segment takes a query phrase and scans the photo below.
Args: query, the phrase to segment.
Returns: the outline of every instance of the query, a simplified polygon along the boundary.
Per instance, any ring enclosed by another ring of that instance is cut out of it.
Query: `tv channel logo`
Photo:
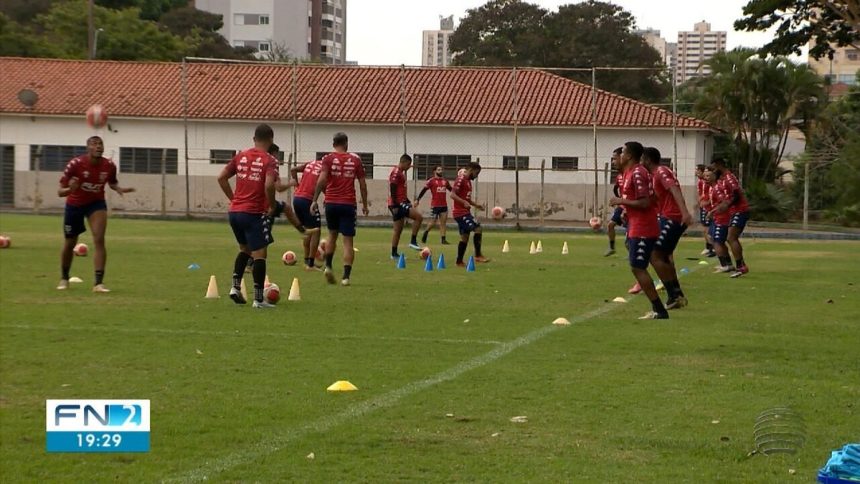
[[[150,447],[150,400],[117,400],[96,399],[92,400],[46,400],[46,447],[48,452],[148,452]]]

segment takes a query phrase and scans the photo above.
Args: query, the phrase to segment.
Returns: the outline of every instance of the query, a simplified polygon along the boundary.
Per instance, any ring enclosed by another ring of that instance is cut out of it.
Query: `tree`
[[[776,34],[773,40],[762,47],[760,52],[764,54],[779,55],[800,54],[802,47],[810,44],[810,55],[817,59],[827,56],[831,58],[834,52],[833,46],[842,47],[850,45],[860,50],[860,0],[749,0],[743,11],[744,17],[735,22],[735,29],[750,31],[765,31],[776,25]]]
[[[25,25],[39,14],[47,12],[51,7],[54,0],[3,0],[0,4],[0,13],[4,14],[13,21]]]
[[[638,99],[653,101],[664,98],[671,90],[659,53],[633,32],[635,21],[631,14],[612,4],[591,0],[578,4],[561,6],[558,12],[550,12],[538,6],[519,0],[493,0],[478,8],[470,10],[448,42],[456,65],[545,67],[550,68],[635,67],[652,68],[652,71],[599,71],[598,87]],[[591,84],[591,71],[558,71],[559,75]]]
[[[35,57],[50,57],[54,56],[54,51],[51,45],[45,42],[32,32],[28,27],[19,25],[4,14],[0,12],[0,56]]]
[[[172,9],[188,6],[190,0],[96,0],[95,3],[100,6],[116,10],[123,10],[129,8],[138,8],[140,19],[156,21],[160,20],[161,16]]]
[[[232,47],[218,31],[223,25],[223,20],[221,15],[199,10],[190,5],[171,10],[164,14],[159,21],[168,31],[177,36],[182,37],[187,45],[190,56],[233,59],[254,59],[253,55],[255,49],[248,47]]]

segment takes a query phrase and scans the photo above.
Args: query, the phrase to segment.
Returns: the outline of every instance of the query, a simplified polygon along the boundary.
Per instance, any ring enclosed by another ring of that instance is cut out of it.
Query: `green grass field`
[[[735,281],[688,260],[702,249],[698,240],[684,240],[676,258],[692,271],[681,279],[691,304],[667,321],[637,321],[650,307],[642,296],[623,304],[606,302],[625,294],[632,281],[624,256],[603,257],[604,236],[488,232],[483,239],[490,262],[471,274],[454,267],[455,245],[444,249],[449,269],[426,273],[417,255],[411,253],[406,270],[397,270],[388,258],[390,230],[359,229],[352,287],[327,286],[321,276],[279,263],[282,251],[299,248],[298,233],[279,224],[268,274],[286,292],[294,275],[301,280],[302,302],[282,302],[271,312],[236,306],[227,298],[204,300],[209,274],[215,274],[226,297],[235,249],[227,223],[110,220],[108,230],[107,294],[92,294],[92,257],[76,258],[72,272],[86,281],[62,293],[54,289],[59,278],[60,216],[0,215],[0,233],[12,236],[13,247],[0,251],[0,471],[4,482],[135,482],[215,480],[232,482],[433,481],[648,482],[810,482],[833,450],[860,437],[860,242],[745,241],[751,274]],[[151,399],[152,447],[148,454],[48,454],[45,450],[45,400],[66,398]],[[753,423],[760,411],[783,405],[791,406],[807,419],[807,443],[796,455],[745,457],[754,448]],[[353,382],[360,391],[333,395],[324,389],[340,378]],[[528,256],[528,242],[541,237],[545,253]],[[550,323],[560,315],[574,325],[560,328]],[[510,240],[512,253],[501,254],[503,240]],[[570,243],[570,255],[559,254],[564,240]],[[525,423],[510,422],[513,416],[528,416]]]

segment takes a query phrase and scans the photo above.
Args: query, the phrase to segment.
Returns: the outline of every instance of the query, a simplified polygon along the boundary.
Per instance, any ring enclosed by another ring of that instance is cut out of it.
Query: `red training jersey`
[[[632,238],[659,238],[660,229],[657,217],[657,205],[654,195],[652,182],[650,174],[644,166],[637,164],[625,171],[621,190],[622,198],[629,200],[636,200],[648,197],[651,201],[646,209],[624,205],[628,219],[628,236]]]
[[[699,207],[704,210],[708,211],[712,208],[711,201],[711,195],[712,185],[703,179],[697,179],[697,191]]]
[[[389,207],[401,204],[407,200],[407,183],[405,173],[398,166],[394,166],[389,176],[389,184],[392,184],[396,186],[395,193],[395,199],[392,199],[389,189],[388,205]]]
[[[235,155],[226,168],[231,176],[235,174],[237,178],[229,211],[262,214],[266,213],[269,207],[265,187],[265,181],[267,176],[279,177],[277,159],[266,152],[257,148],[250,148]]]
[[[652,173],[652,178],[655,192],[658,202],[658,214],[663,217],[679,223],[683,220],[681,210],[670,190],[673,186],[680,189],[680,184],[672,171],[667,166],[659,165]]]
[[[615,181],[613,187],[613,191],[614,195],[620,197],[621,195],[620,190],[623,183],[623,173],[619,172],[615,177]]]
[[[355,179],[365,179],[365,172],[360,157],[354,153],[331,152],[321,160],[322,170],[328,172],[328,178],[325,190],[325,204],[337,204],[356,205]]]
[[[295,197],[312,200],[318,180],[322,165],[320,159],[306,163],[302,172],[302,177],[294,194]]]
[[[713,186],[710,193],[711,210],[712,209],[724,201],[731,201],[732,197],[731,192],[726,191],[724,184],[722,183],[723,179],[719,179]],[[713,220],[716,225],[729,225],[731,217],[731,211],[727,210],[721,213],[716,211],[713,215]]]
[[[451,184],[443,177],[434,176],[426,181],[425,188],[431,192],[431,208],[442,207],[447,207],[447,193],[445,192],[452,190]]]
[[[472,184],[467,173],[463,175],[458,176],[452,188],[452,192],[462,199],[465,200],[471,200]],[[470,214],[470,206],[457,200],[454,199],[452,215],[456,218]]]
[[[732,214],[746,212],[750,210],[743,190],[740,186],[738,178],[731,171],[727,171],[721,176],[720,181],[724,184],[724,189],[729,195],[730,204],[735,192],[739,193],[737,201],[731,204],[728,211]]]
[[[105,200],[105,184],[117,184],[117,169],[115,164],[108,158],[101,157],[93,164],[88,154],[71,159],[67,164],[60,181],[62,187],[67,188],[74,177],[78,180],[79,188],[68,195],[66,203],[72,206],[83,206],[98,201]]]

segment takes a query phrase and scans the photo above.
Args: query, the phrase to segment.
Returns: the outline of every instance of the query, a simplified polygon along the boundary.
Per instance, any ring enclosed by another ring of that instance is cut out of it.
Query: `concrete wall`
[[[595,152],[591,129],[543,128],[520,128],[518,148],[520,156],[529,156],[530,170],[520,171],[520,218],[540,217],[541,161],[545,163],[543,191],[544,215],[547,220],[585,220],[595,212]],[[135,187],[138,192],[122,197],[110,192],[108,202],[115,210],[184,212],[186,208],[185,147],[183,122],[176,120],[129,119],[111,118],[111,129],[99,133],[105,140],[105,154],[120,166],[119,147],[174,148],[178,150],[178,174],[166,176],[163,182],[160,174],[118,173],[121,185]],[[480,161],[484,168],[476,185],[476,197],[481,203],[515,210],[515,171],[502,169],[502,157],[515,155],[513,128],[408,126],[406,152],[413,154],[464,154]],[[0,144],[15,145],[15,203],[17,207],[60,208],[65,201],[55,194],[60,172],[30,172],[30,145],[81,145],[94,132],[78,117],[18,116],[3,115],[0,119]],[[373,179],[368,181],[372,215],[386,215],[387,178],[392,166],[404,150],[402,127],[364,125],[342,126],[305,124],[297,127],[295,148],[297,161],[311,160],[317,151],[330,151],[332,133],[341,129],[350,135],[350,151],[374,153]],[[209,163],[209,149],[237,150],[250,146],[255,122],[195,121],[188,126],[188,196],[192,213],[225,211],[226,201],[215,180],[223,165]],[[665,157],[672,157],[672,134],[670,130],[601,129],[598,133],[597,152],[597,213],[601,212],[607,192],[603,170],[613,149],[631,138],[659,148]],[[706,133],[678,131],[676,169],[692,203],[695,165],[709,159],[713,149],[711,139]],[[276,141],[287,154],[293,151],[293,131],[290,123],[269,122],[275,131]],[[553,156],[578,156],[580,171],[555,171],[551,169]],[[423,179],[409,181],[410,198],[423,186]]]

